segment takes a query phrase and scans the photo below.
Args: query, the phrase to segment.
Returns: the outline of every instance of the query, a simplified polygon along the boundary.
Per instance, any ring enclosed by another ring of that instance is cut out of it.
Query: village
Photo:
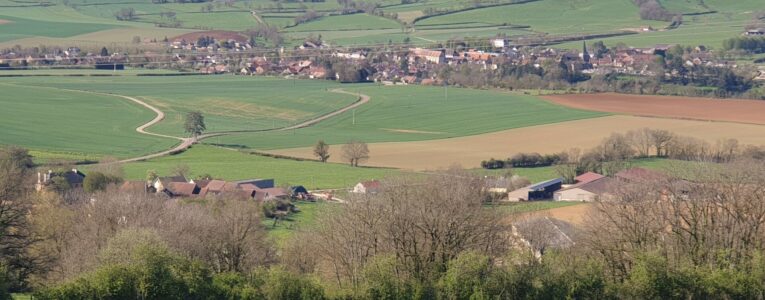
[[[173,68],[197,74],[272,75],[313,79],[328,79],[346,82],[376,82],[384,84],[407,84],[440,85],[445,83],[437,73],[439,67],[450,66],[474,65],[485,71],[495,71],[504,66],[528,66],[538,69],[550,64],[558,64],[567,68],[569,72],[595,75],[618,74],[638,76],[656,76],[658,57],[664,57],[676,44],[658,44],[651,47],[628,47],[623,45],[607,48],[601,41],[590,45],[583,41],[581,50],[568,50],[545,46],[526,46],[514,45],[510,39],[498,37],[485,40],[473,47],[469,44],[461,43],[447,47],[441,46],[430,48],[411,47],[404,44],[370,48],[334,47],[314,38],[308,39],[300,46],[290,50],[283,47],[276,49],[260,49],[251,46],[243,36],[227,35],[217,38],[199,33],[197,40],[187,41],[184,37],[158,42],[166,47],[167,53],[147,51],[137,54],[111,53],[105,47],[99,52],[86,52],[77,47],[42,49],[35,48],[33,52],[13,49],[0,53],[0,70],[12,70],[46,66],[62,65],[68,68],[92,68],[117,71],[124,70],[126,66],[151,69],[160,68]],[[737,62],[704,45],[699,45],[694,48],[682,48],[682,63],[689,68],[697,66],[735,69],[739,67]],[[742,37],[753,38],[765,35],[765,29],[754,29],[743,32]],[[765,70],[761,66],[755,80],[765,80]],[[353,69],[351,76],[336,66],[338,62],[343,62],[343,68]],[[670,76],[683,76],[673,72],[666,74]]]

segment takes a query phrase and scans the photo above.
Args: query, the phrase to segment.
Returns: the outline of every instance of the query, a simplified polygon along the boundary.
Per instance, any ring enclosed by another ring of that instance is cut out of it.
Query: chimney
[[[76,174],[79,173],[78,170],[79,169],[73,168],[72,171],[73,172]]]
[[[37,183],[39,184],[43,183],[41,181],[41,174],[42,176],[41,172],[37,172]]]

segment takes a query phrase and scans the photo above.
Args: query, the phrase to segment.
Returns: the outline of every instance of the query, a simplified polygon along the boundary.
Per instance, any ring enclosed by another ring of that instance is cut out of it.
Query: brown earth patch
[[[685,119],[719,121],[735,122],[757,124],[765,124],[765,101],[699,98],[689,97],[630,95],[625,94],[604,93],[600,94],[577,94],[544,96],[543,98],[558,104],[579,109],[643,116],[652,116]]]
[[[391,132],[402,133],[421,134],[444,134],[443,132],[439,132],[423,131],[416,130],[398,129],[394,129],[382,128],[383,130]]]
[[[527,218],[546,217],[550,217],[565,221],[577,225],[582,225],[585,221],[592,208],[592,203],[583,203],[581,204],[549,209],[525,213],[514,215],[509,217],[509,220],[513,221]]]
[[[504,159],[520,152],[538,152],[543,154],[563,151],[575,147],[582,149],[589,149],[597,145],[606,137],[615,132],[623,132],[643,128],[665,129],[680,135],[696,137],[713,143],[724,138],[736,138],[743,144],[765,145],[765,126],[761,125],[723,122],[715,122],[618,115],[521,128],[479,135],[456,138],[409,142],[371,143],[369,146],[371,159],[363,165],[389,167],[411,170],[430,170],[446,168],[456,164],[468,168],[478,168],[481,161],[491,158]],[[313,158],[312,147],[268,151],[273,153],[298,157]],[[331,161],[342,162],[341,147],[331,147]]]
[[[7,20],[0,19],[0,25],[11,23],[11,21]]]
[[[211,31],[206,31],[194,32],[176,36],[171,39],[172,42],[179,42],[184,41],[191,42],[195,42],[201,37],[205,37],[209,36],[219,41],[225,41],[230,39],[242,43],[248,42],[248,38],[242,34],[237,32],[232,31],[216,30]]]

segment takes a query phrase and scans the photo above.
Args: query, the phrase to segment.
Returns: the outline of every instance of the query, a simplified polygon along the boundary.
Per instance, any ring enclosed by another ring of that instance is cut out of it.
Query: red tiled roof
[[[210,193],[211,192],[218,193],[223,191],[225,184],[226,186],[226,181],[218,180],[212,180],[208,183],[207,183],[206,187]]]
[[[379,189],[381,185],[379,181],[375,180],[371,181],[367,181],[363,182],[360,183],[367,189]]]
[[[179,182],[171,182],[167,188],[174,194],[172,195],[181,196],[190,196],[195,195],[195,191],[198,195],[199,189],[196,184],[191,183]]]
[[[592,172],[588,172],[575,177],[575,181],[578,183],[585,183],[593,181],[604,177],[603,175],[596,173]]]

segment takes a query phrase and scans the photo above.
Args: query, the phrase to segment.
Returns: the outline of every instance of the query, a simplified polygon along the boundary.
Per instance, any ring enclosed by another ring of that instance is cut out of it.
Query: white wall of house
[[[359,184],[355,185],[352,191],[354,193],[364,194],[366,193],[366,189],[364,185],[361,183],[357,183]]]
[[[582,189],[576,188],[571,189],[558,191],[559,192],[554,193],[554,201],[584,201],[589,202],[594,201],[597,196],[596,194]]]

